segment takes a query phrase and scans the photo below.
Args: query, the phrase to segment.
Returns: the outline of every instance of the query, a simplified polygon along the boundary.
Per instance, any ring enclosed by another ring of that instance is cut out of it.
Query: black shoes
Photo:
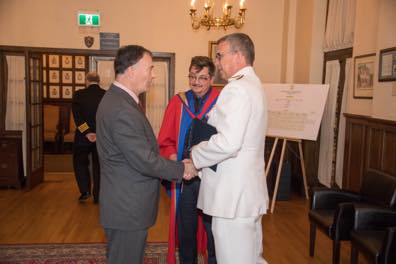
[[[89,192],[85,192],[81,194],[78,200],[80,201],[78,202],[83,202],[89,198],[90,197],[90,193]]]
[[[88,192],[85,192],[81,194],[78,200],[80,201],[78,202],[84,202],[92,195]],[[98,204],[99,202],[99,197],[98,197],[94,195],[93,200],[94,204]]]

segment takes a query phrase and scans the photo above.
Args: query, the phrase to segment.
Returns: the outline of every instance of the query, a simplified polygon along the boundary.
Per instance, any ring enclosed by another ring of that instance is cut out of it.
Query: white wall
[[[322,83],[323,61],[323,45],[326,16],[327,0],[305,0],[303,1],[297,1],[296,13],[295,40],[294,38],[295,47],[295,51],[293,55],[294,57],[294,68],[292,82],[297,83],[315,83],[319,84]]]
[[[356,4],[355,32],[353,50],[353,57],[373,53],[377,53],[374,80],[373,99],[357,99],[353,98],[353,78],[351,78],[350,86],[348,97],[347,112],[353,114],[366,115],[378,118],[392,120],[396,120],[396,96],[392,96],[392,87],[396,87],[396,82],[378,82],[378,72],[379,50],[396,46],[396,0],[380,0],[376,1],[370,0],[358,0]]]
[[[353,57],[366,54],[375,53],[376,51],[376,34],[378,26],[379,5],[379,1],[365,0],[357,0],[356,4],[354,42],[353,47]],[[349,83],[347,107],[346,111],[350,113],[371,116],[372,112],[372,99],[357,99],[353,98],[353,77],[354,71],[352,70],[350,74],[352,75]]]
[[[377,41],[377,54],[379,55],[380,50],[393,47],[396,47],[396,0],[382,0],[379,10],[378,30]],[[375,87],[373,97],[373,109],[372,113],[373,117],[382,118],[380,119],[396,120],[396,92],[392,94],[392,89],[396,90],[396,82],[378,82],[377,74],[374,84]],[[377,59],[377,66],[378,64],[378,57]]]
[[[282,54],[282,63],[281,82],[290,83],[322,83],[323,57],[323,44],[326,14],[327,0],[306,0],[302,1],[294,0],[285,1],[284,30]]]
[[[327,0],[315,0],[313,4],[314,4],[313,9],[312,32],[311,48],[310,53],[309,83],[315,83],[319,84],[322,83],[323,69],[323,60],[324,62],[323,53],[324,32],[326,21],[326,16]]]
[[[59,1],[53,0],[0,0],[0,45],[7,45],[86,49],[84,42],[84,36],[91,35],[96,39],[92,49],[99,49],[99,32],[119,32],[121,45],[130,44],[140,44],[153,51],[160,52],[176,52],[176,92],[185,90],[187,86],[188,67],[192,56],[208,54],[208,42],[217,39],[227,33],[235,32],[234,28],[227,30],[219,29],[211,30],[201,29],[194,31],[190,26],[189,8],[190,0],[115,0],[110,2],[105,0],[92,0],[88,1],[78,0]],[[282,66],[281,59],[282,55],[284,12],[285,0],[250,0],[245,2],[247,7],[246,24],[240,31],[249,34],[255,43],[256,47],[256,59],[255,68],[263,82],[280,82]],[[77,19],[76,15],[78,10],[97,11],[101,12],[101,29],[80,29],[77,25]],[[233,0],[234,6],[238,7],[237,0]],[[197,1],[198,6],[203,1]]]
[[[225,34],[237,31],[233,28],[226,31],[219,29],[208,31],[204,29],[194,30],[190,27],[189,6],[190,0],[115,0],[111,2],[103,0],[92,0],[88,1],[78,0],[61,1],[51,0],[0,0],[0,45],[7,45],[85,49],[84,36],[90,35],[95,37],[95,44],[91,49],[99,49],[99,32],[120,32],[121,44],[140,44],[154,51],[172,52],[176,53],[176,92],[185,90],[187,86],[186,76],[191,56],[208,54],[208,42],[217,39]],[[240,31],[249,34],[256,44],[256,70],[263,82],[285,82],[316,83],[321,81],[323,57],[321,51],[326,0],[249,0],[245,2],[247,7],[246,24]],[[396,46],[396,0],[358,0],[356,6],[354,56],[371,53],[378,53],[382,49]],[[396,120],[396,97],[392,95],[392,89],[396,89],[395,82],[374,82],[374,95],[372,100],[353,99],[353,82],[350,85],[347,108],[347,112],[387,119]],[[78,10],[100,11],[103,26],[99,29],[78,29],[76,15]],[[238,6],[237,0],[233,0],[234,6]],[[203,1],[196,1],[199,6]],[[376,68],[375,81],[378,75]]]

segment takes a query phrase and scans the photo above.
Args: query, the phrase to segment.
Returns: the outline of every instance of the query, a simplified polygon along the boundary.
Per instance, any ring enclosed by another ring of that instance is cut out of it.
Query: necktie
[[[139,108],[141,112],[145,114],[145,109],[141,101],[139,99],[138,108]]]
[[[202,99],[198,97],[195,97],[195,106],[194,104],[195,113],[198,113],[201,107],[202,101]]]

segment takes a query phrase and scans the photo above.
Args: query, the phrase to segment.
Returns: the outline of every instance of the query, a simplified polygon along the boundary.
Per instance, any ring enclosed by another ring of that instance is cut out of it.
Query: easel
[[[278,190],[280,177],[282,169],[285,151],[287,142],[290,141],[297,142],[298,144],[299,149],[300,161],[301,166],[305,192],[306,199],[309,199],[308,195],[308,191],[306,177],[306,173],[304,164],[304,160],[302,148],[302,140],[300,139],[284,138],[280,138],[284,140],[283,141],[281,153],[277,173],[275,186],[271,204],[271,213],[273,213]],[[265,176],[267,177],[269,169],[271,166],[273,158],[279,138],[280,137],[275,137],[275,139],[271,152],[270,156],[265,172]]]

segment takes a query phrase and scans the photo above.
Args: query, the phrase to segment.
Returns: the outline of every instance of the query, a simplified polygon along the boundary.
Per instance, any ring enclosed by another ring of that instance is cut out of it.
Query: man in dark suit
[[[101,222],[104,227],[107,240],[107,256],[109,264],[128,263],[143,263],[148,228],[154,224],[156,219],[159,199],[160,180],[165,179],[179,182],[183,179],[191,179],[196,173],[190,160],[182,162],[168,160],[160,156],[156,138],[150,125],[139,104],[138,96],[150,88],[153,78],[153,70],[152,53],[141,46],[130,45],[118,49],[114,64],[116,79],[101,101],[97,114],[97,144],[101,167],[101,184],[100,217]]]
[[[98,157],[96,146],[96,123],[95,121],[97,108],[106,91],[99,86],[100,79],[99,76],[96,72],[89,72],[86,77],[86,88],[75,92],[72,102],[72,110],[76,128],[73,147],[73,164],[76,180],[81,194],[78,201],[82,202],[89,198],[91,194],[91,179],[89,165],[89,154],[91,154],[92,159],[93,189],[94,203],[98,203],[99,196],[100,172]]]

